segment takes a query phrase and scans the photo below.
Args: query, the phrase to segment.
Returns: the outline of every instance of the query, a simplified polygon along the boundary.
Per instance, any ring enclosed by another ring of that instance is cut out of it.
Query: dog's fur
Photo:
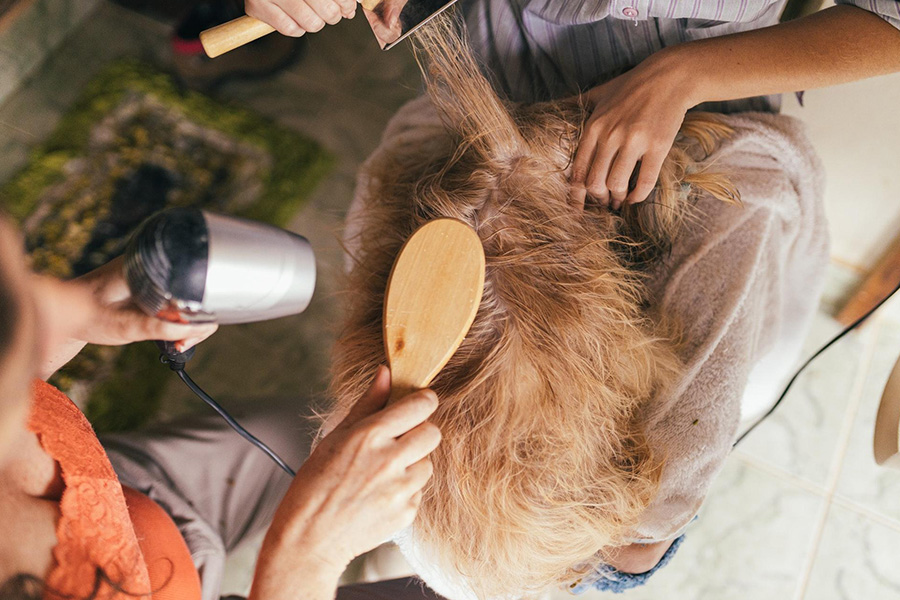
[[[390,268],[403,242],[416,228],[436,217],[453,217],[472,226],[483,242],[487,263],[484,294],[474,325],[457,353],[432,384],[441,402],[433,420],[443,432],[443,444],[432,454],[435,472],[414,525],[416,537],[432,549],[443,567],[461,574],[480,597],[529,595],[573,579],[599,562],[598,550],[621,545],[654,494],[665,457],[653,455],[640,429],[642,408],[679,375],[672,324],[647,309],[640,265],[663,252],[676,234],[692,194],[703,192],[734,202],[737,194],[723,177],[702,169],[699,162],[729,130],[711,115],[690,114],[660,174],[659,184],[649,200],[618,213],[596,207],[579,210],[569,205],[568,175],[574,150],[589,111],[578,99],[527,106],[510,105],[500,99],[479,71],[456,25],[440,18],[416,35],[429,94],[446,127],[446,151],[428,152],[418,147],[391,147],[370,163],[371,185],[366,191],[355,260],[347,285],[349,308],[335,352],[333,390],[339,412],[359,398],[385,357],[382,338],[383,297]]]

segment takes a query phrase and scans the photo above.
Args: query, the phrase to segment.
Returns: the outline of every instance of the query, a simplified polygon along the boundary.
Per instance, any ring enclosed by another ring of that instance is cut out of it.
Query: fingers
[[[433,475],[434,471],[432,460],[424,458],[406,468],[406,480],[407,484],[412,491],[411,495],[416,504],[421,500],[421,490],[426,485]]]
[[[437,396],[430,390],[419,390],[390,405],[379,413],[370,417],[371,423],[384,438],[396,438],[401,436],[426,421],[437,408],[438,404]]]
[[[213,324],[191,325],[174,323],[148,316],[136,307],[130,306],[113,305],[101,308],[99,316],[95,322],[90,322],[80,338],[89,342],[101,344],[116,345],[145,340],[158,340],[191,342],[191,346],[180,344],[186,349],[206,339],[216,331],[217,325]]]
[[[571,187],[570,196],[570,202],[576,209],[583,209],[587,192],[586,188],[587,180],[597,149],[598,136],[595,129],[588,126],[580,141],[574,158],[570,180]]]
[[[279,7],[281,8],[307,32],[318,32],[328,24],[335,24],[341,19],[340,8],[330,0],[276,0]]]
[[[372,384],[369,389],[353,406],[344,420],[340,423],[339,427],[349,427],[374,414],[385,406],[390,395],[390,389],[391,379],[389,370],[386,366],[382,365],[378,367]]]
[[[212,331],[179,340],[175,340],[175,347],[180,352],[185,352],[203,341],[212,335],[217,329],[213,329]]]
[[[610,207],[615,210],[619,209],[627,196],[629,183],[633,172],[641,154],[641,147],[625,146],[617,154],[615,160],[610,166],[605,185],[609,193]]]
[[[341,19],[345,17],[344,8],[340,3],[335,0],[306,0],[306,2],[322,20],[331,25],[337,24]],[[282,0],[285,2],[291,1],[300,2],[303,0]]]
[[[615,144],[608,140],[599,148],[590,169],[586,182],[587,194],[599,202],[601,206],[608,206],[610,202],[610,192],[607,181],[608,174],[610,166],[617,155],[618,149]]]
[[[656,186],[662,165],[668,154],[668,150],[663,147],[649,153],[645,154],[640,163],[638,177],[634,188],[628,195],[625,200],[626,205],[641,202],[645,200]]]
[[[336,24],[343,18],[354,18],[356,9],[356,2],[349,0],[247,0],[245,4],[246,13],[267,23],[283,34],[297,38],[307,32],[318,32],[328,24]]]
[[[355,17],[356,12],[358,4],[357,0],[337,0],[337,2],[341,7],[342,12],[345,18],[351,19]]]
[[[589,172],[582,187],[576,187],[575,180],[576,175],[580,176],[585,167],[580,163],[573,167],[573,189],[570,193],[570,202],[583,208],[584,201],[586,194],[595,199],[603,206],[608,206],[614,210],[620,209],[623,204],[640,202],[646,199],[655,186],[663,163],[668,153],[668,148],[662,145],[646,150],[643,145],[636,143],[621,145],[609,140],[597,148],[589,166]],[[633,190],[629,190],[635,171],[640,166]]]
[[[266,0],[246,0],[245,5],[245,10],[247,14],[268,24],[273,27],[281,34],[292,37],[300,37],[307,31],[303,26],[283,9],[274,3]]]
[[[423,488],[429,483],[434,471],[432,461],[425,458],[407,468],[403,477],[398,486],[393,489],[394,497],[394,502],[399,504],[400,510],[398,516],[401,523],[400,528],[405,527],[413,522],[421,504],[423,496]]]
[[[429,422],[424,422],[398,438],[395,449],[397,453],[397,461],[405,468],[410,465],[417,464],[428,456],[439,446],[441,439],[441,432],[437,426]]]

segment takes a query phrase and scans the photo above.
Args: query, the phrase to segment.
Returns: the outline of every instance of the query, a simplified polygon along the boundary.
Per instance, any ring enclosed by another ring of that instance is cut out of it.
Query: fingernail
[[[204,333],[204,334],[187,337],[183,339],[176,342],[176,347],[180,345],[185,349],[178,349],[182,352],[195,346],[205,340],[208,336],[208,332]]]

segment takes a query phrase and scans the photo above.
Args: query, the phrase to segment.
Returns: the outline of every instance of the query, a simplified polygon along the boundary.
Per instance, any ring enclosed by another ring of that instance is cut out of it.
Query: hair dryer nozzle
[[[186,323],[215,322],[222,324],[244,323],[271,319],[302,312],[309,305],[315,285],[315,261],[309,242],[303,237],[270,225],[193,209],[170,209],[153,216],[140,226],[126,250],[125,275],[135,301],[147,313],[167,320]]]

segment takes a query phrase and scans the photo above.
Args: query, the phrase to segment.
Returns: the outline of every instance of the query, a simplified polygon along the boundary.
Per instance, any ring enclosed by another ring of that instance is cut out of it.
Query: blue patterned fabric
[[[685,535],[680,535],[672,544],[654,568],[644,573],[638,574],[623,573],[609,566],[602,566],[592,573],[570,586],[569,591],[574,594],[580,594],[590,589],[619,593],[646,584],[650,577],[668,564],[684,540]]]

